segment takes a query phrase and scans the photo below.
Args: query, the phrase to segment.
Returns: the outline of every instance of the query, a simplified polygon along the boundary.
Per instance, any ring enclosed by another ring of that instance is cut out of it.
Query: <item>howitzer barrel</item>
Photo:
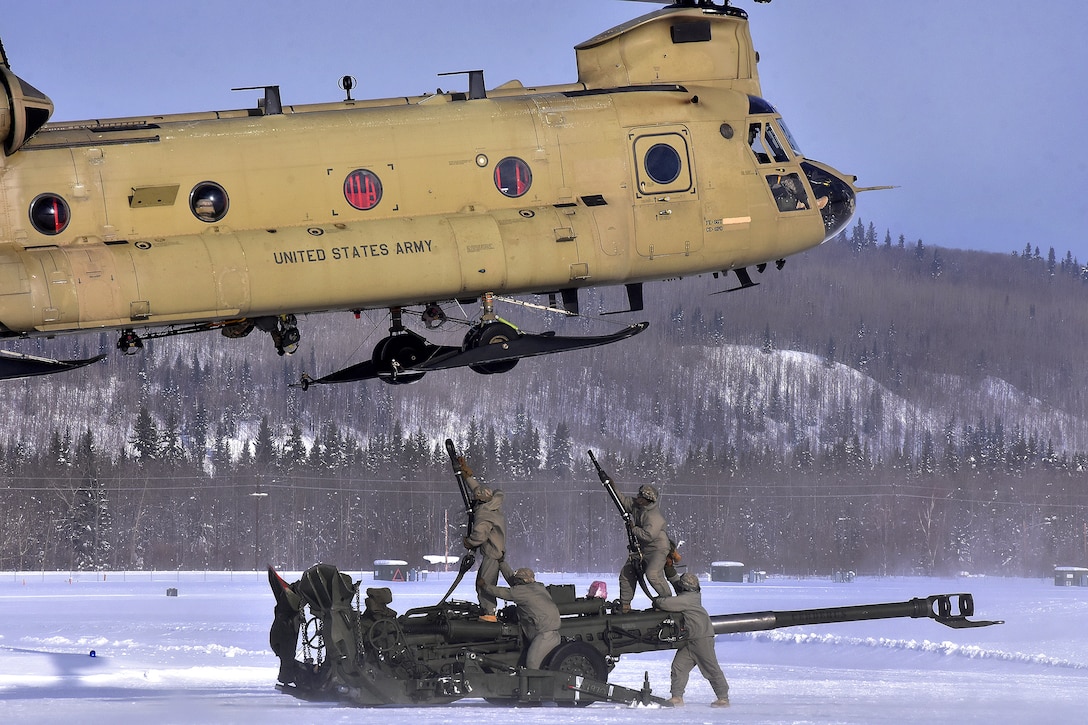
[[[930,618],[951,627],[958,628],[981,626],[998,623],[990,621],[971,621],[966,618],[974,614],[973,598],[969,593],[934,595],[924,598],[915,598],[904,602],[784,611],[779,612],[771,611],[711,616],[715,634],[724,634],[759,631],[795,626],[895,618]]]

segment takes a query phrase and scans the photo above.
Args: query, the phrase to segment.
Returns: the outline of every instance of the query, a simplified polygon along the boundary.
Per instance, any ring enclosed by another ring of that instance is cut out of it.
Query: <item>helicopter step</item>
[[[65,361],[0,350],[0,379],[8,379],[43,375],[76,369],[102,360],[107,356],[103,354],[91,358]]]
[[[405,384],[417,381],[427,372],[466,366],[481,374],[494,374],[509,371],[523,358],[606,345],[634,336],[647,328],[648,322],[635,323],[613,334],[598,336],[559,336],[551,332],[536,334],[522,333],[508,323],[496,321],[475,326],[467,335],[462,346],[435,345],[416,333],[406,330],[386,337],[376,345],[372,359],[350,366],[316,379],[304,374],[297,385],[307,390],[311,385],[351,382],[376,378],[391,384]]]

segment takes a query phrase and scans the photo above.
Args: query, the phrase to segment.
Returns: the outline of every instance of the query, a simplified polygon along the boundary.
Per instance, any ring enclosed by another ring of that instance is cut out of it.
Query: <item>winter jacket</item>
[[[624,507],[631,515],[634,534],[645,554],[656,552],[668,553],[671,547],[666,529],[666,522],[659,509],[657,502],[651,502],[642,508],[636,505],[633,498],[621,494],[620,498]]]
[[[688,633],[687,640],[693,640],[714,636],[713,626],[709,615],[701,603],[701,591],[684,591],[670,597],[658,597],[653,600],[654,607],[659,610],[682,613],[684,617],[684,626]]]
[[[519,622],[526,637],[531,640],[541,632],[558,631],[560,627],[560,613],[545,585],[536,581],[509,587],[504,587],[488,585],[487,590],[492,595],[517,604]]]
[[[475,508],[473,528],[466,538],[466,543],[472,547],[478,547],[479,554],[499,561],[504,557],[506,539],[505,534],[506,522],[502,507],[504,493],[500,490],[495,490],[491,501],[476,503]]]

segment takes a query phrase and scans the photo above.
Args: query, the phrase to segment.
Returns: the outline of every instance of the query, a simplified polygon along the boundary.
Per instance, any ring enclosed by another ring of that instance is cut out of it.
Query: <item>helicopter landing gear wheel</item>
[[[585,642],[571,641],[562,644],[553,650],[548,656],[543,664],[544,669],[595,679],[599,682],[607,682],[608,670],[603,654]],[[571,702],[559,702],[559,706],[579,707],[591,704],[593,698],[586,698]]]
[[[464,343],[465,349],[474,349],[482,346],[495,344],[504,345],[520,335],[512,326],[502,322],[490,322],[475,327],[466,335]],[[508,372],[516,366],[518,359],[513,359],[494,362],[469,365],[470,369],[480,374],[496,374]]]
[[[427,343],[423,338],[410,332],[392,335],[383,339],[375,346],[372,357],[380,378],[385,382],[398,385],[416,382],[423,377],[425,373],[405,370],[409,367],[423,361],[427,353]]]

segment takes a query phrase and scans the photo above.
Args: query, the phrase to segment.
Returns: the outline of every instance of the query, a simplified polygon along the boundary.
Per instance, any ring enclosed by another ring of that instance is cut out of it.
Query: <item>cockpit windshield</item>
[[[795,156],[803,156],[803,154],[793,135],[782,118],[778,118],[777,122],[783,133],[792,151]]]
[[[773,163],[785,163],[789,162],[789,157],[772,123],[768,121],[767,123],[752,122],[749,127],[749,144],[758,162],[762,164]],[[790,148],[797,153],[794,145],[790,141]],[[788,142],[790,138],[787,133],[786,137]]]
[[[769,122],[765,127],[764,135],[769,149],[771,150],[773,158],[776,163],[784,163],[788,161],[788,157],[772,125]]]

